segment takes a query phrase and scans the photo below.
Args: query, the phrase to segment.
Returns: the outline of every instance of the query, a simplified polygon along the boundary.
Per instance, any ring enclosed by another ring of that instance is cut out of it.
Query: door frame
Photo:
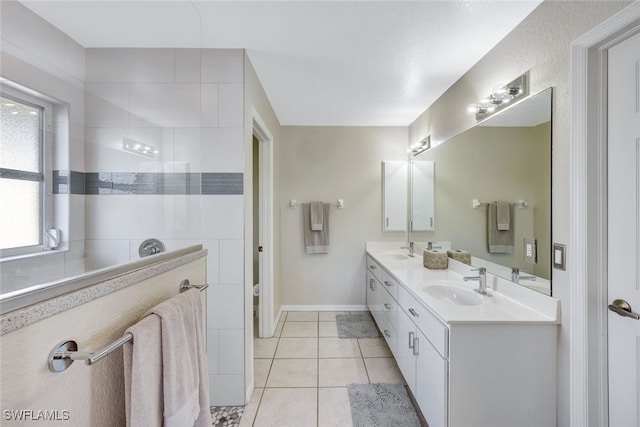
[[[264,250],[260,256],[259,269],[260,284],[259,307],[259,328],[258,335],[262,338],[273,336],[277,325],[274,321],[274,255],[273,251],[274,245],[273,216],[273,177],[274,173],[273,158],[273,137],[254,105],[251,109],[253,135],[258,139],[259,165],[259,240]]]
[[[640,3],[634,2],[575,41],[571,45],[571,88],[572,92],[570,166],[570,249],[568,254],[569,302],[570,307],[569,344],[569,407],[570,425],[577,427],[589,425],[608,426],[607,293],[607,207],[607,108],[607,50],[632,34],[640,23]]]

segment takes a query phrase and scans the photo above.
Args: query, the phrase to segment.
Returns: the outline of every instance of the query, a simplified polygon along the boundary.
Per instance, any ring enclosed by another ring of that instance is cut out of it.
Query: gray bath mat
[[[348,389],[353,427],[420,427],[421,425],[415,409],[407,393],[404,384],[395,384],[376,383],[372,384],[349,384]]]
[[[372,317],[367,311],[363,313],[351,314],[340,314],[336,315],[338,334],[339,338],[373,338],[381,336]]]

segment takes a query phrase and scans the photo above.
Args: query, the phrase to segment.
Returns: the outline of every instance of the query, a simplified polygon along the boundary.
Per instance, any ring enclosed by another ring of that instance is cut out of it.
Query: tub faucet
[[[512,267],[511,279],[514,283],[518,284],[521,279],[524,280],[530,280],[535,281],[537,277],[533,276],[523,276],[520,274],[521,272],[518,267]]]
[[[463,281],[469,281],[474,280],[479,282],[479,288],[474,290],[482,295],[487,296],[492,296],[487,292],[486,279],[486,268],[482,267],[472,270],[473,271],[478,271],[479,275],[477,276],[469,276],[463,277]]]

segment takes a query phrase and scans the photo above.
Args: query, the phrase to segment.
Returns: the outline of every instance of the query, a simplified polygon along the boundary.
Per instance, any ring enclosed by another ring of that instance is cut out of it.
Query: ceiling
[[[245,48],[281,124],[286,125],[333,125],[348,126],[363,125],[406,126],[412,122],[469,69],[540,4],[542,0],[494,1],[485,0],[443,1],[201,1],[180,0],[176,1],[22,0],[22,3],[85,47],[172,47]]]

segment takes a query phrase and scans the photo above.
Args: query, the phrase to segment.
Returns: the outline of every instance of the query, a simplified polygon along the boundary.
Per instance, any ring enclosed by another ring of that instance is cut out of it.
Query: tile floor
[[[273,426],[319,427],[332,426],[348,427],[352,425],[347,386],[352,383],[405,383],[384,338],[339,339],[337,331],[335,316],[345,312],[287,312],[282,315],[274,338],[254,338],[254,360],[255,390],[240,422],[240,426],[252,426],[256,427]]]

